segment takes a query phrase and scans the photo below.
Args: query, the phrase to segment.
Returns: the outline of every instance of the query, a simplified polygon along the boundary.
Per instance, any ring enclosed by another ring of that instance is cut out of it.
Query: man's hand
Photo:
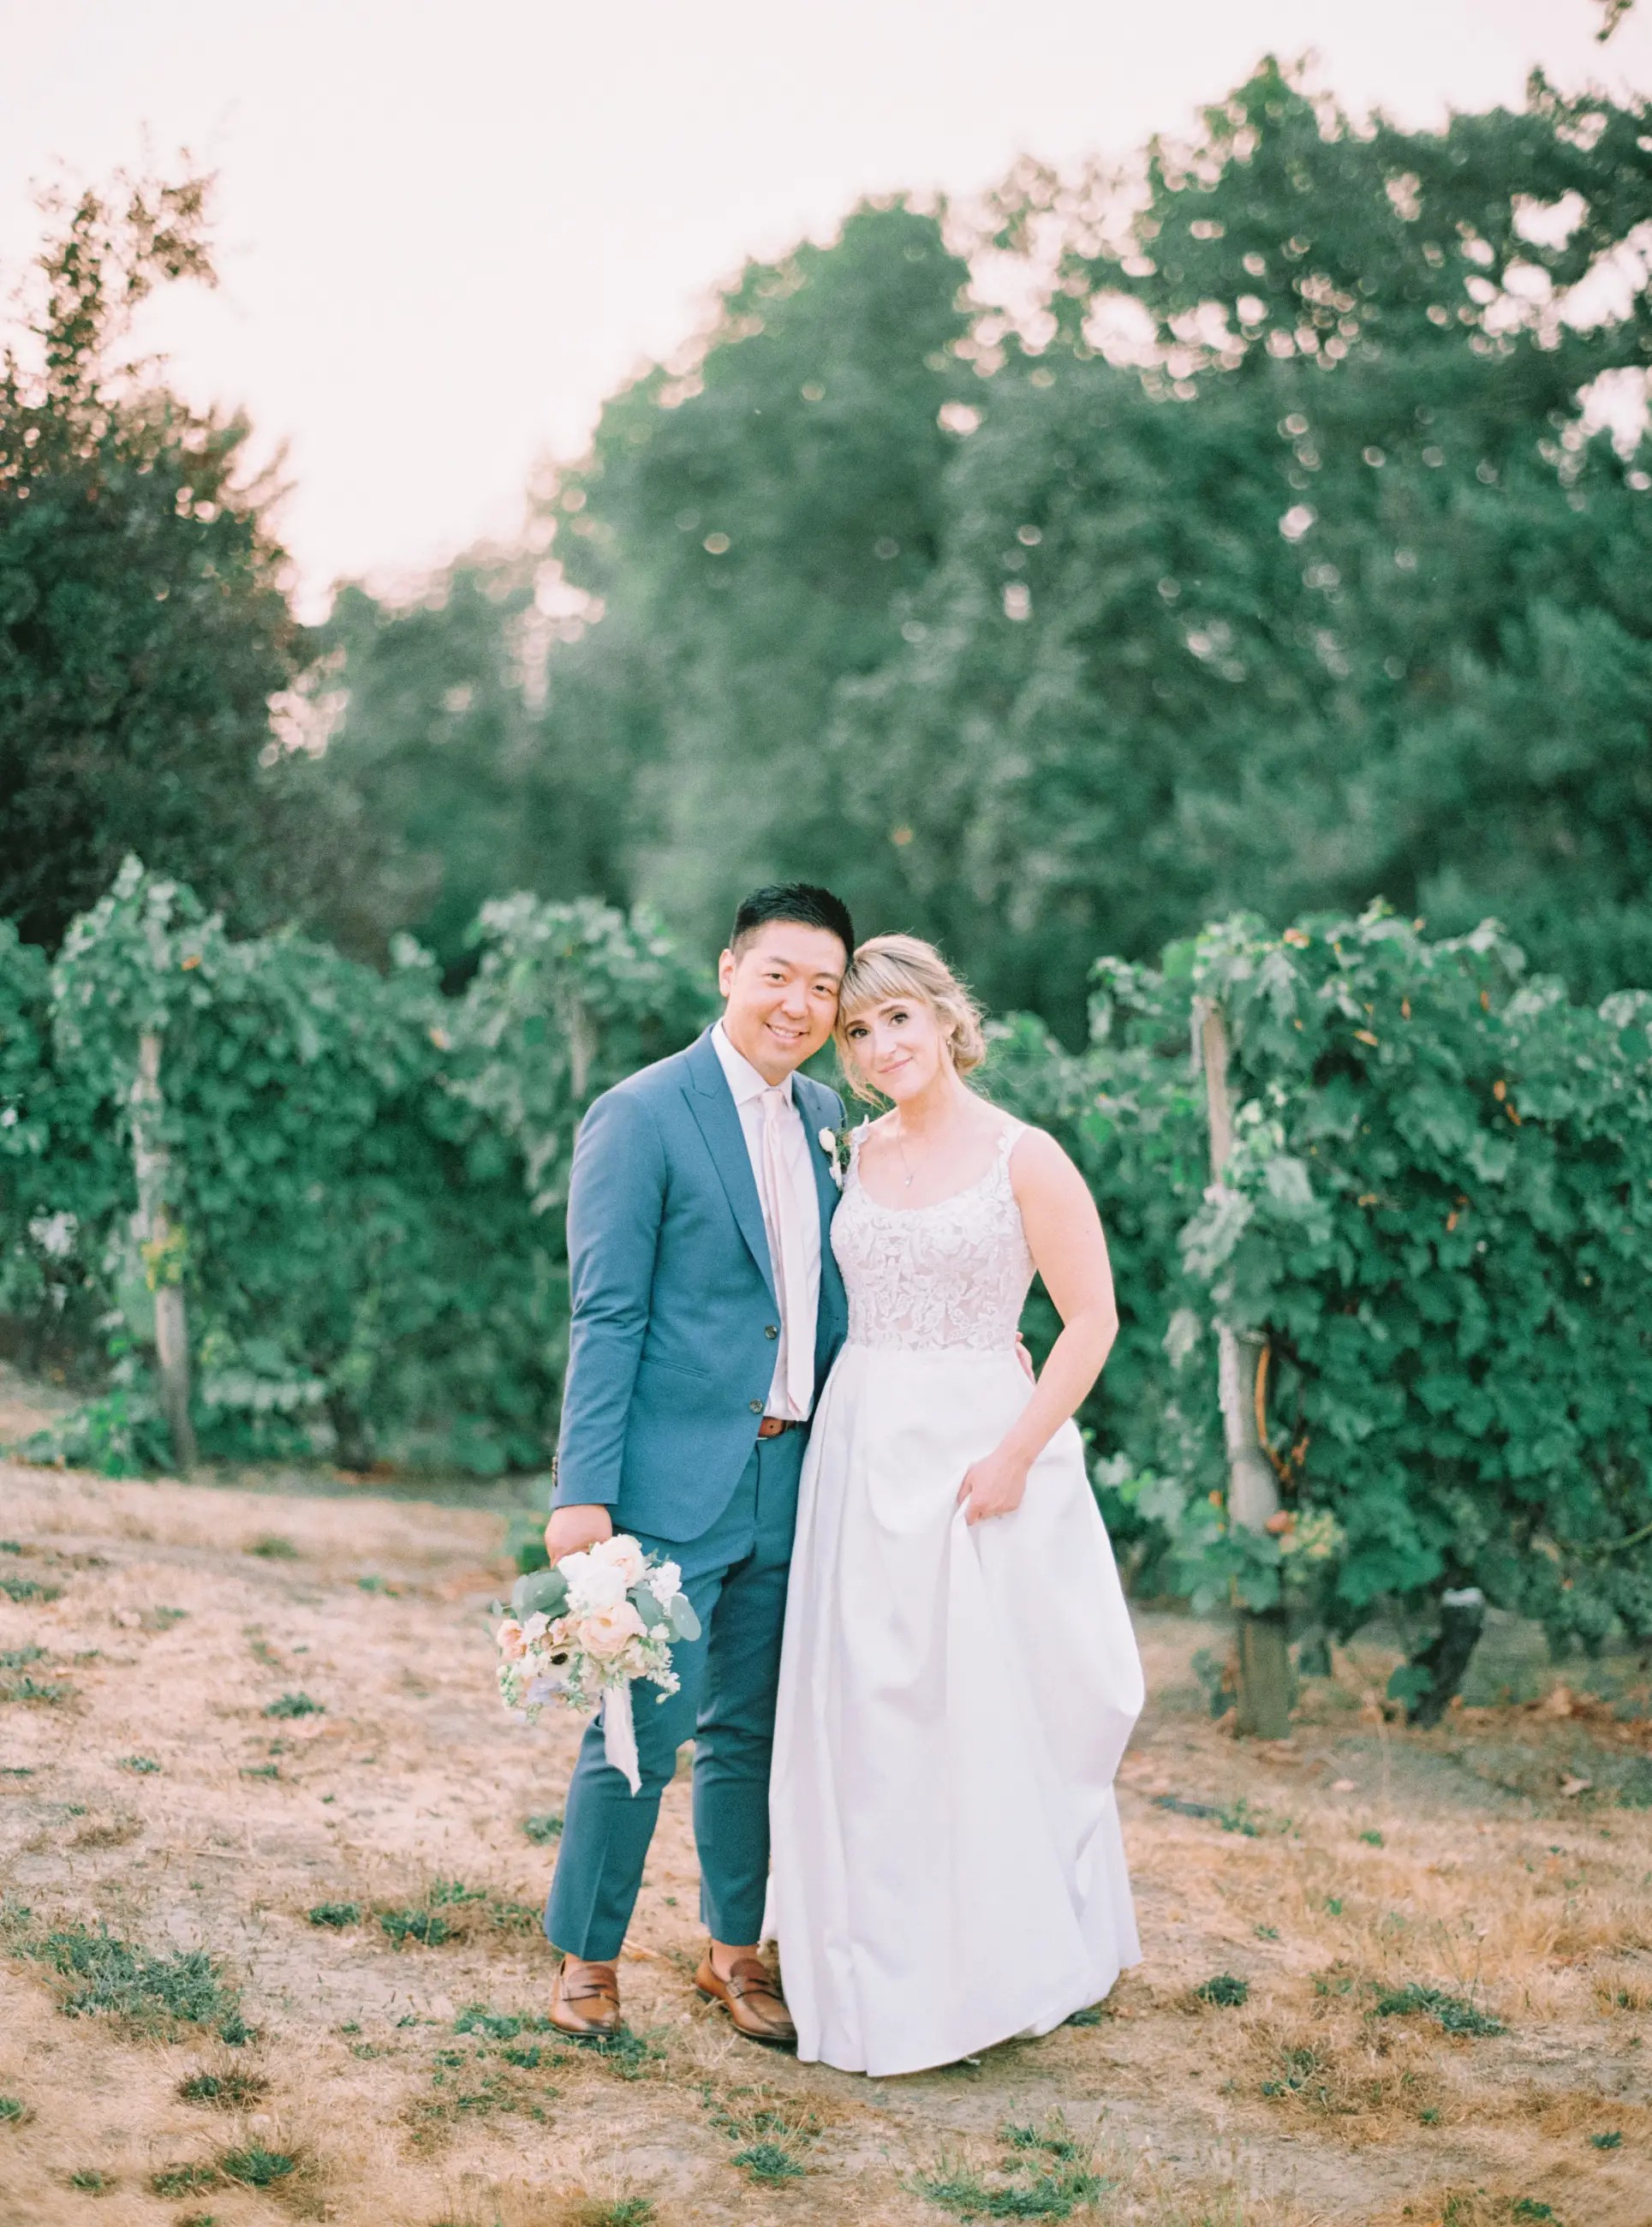
[[[550,1564],[553,1567],[567,1555],[584,1550],[615,1535],[609,1508],[601,1503],[564,1505],[552,1512],[545,1529],[545,1547]]]

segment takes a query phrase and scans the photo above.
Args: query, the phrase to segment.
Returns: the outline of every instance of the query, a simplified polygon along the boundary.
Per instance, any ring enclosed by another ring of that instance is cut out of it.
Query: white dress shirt
[[[782,1319],[786,1343],[807,1355],[812,1376],[815,1350],[820,1268],[820,1204],[809,1143],[789,1075],[780,1088],[787,1109],[781,1126],[786,1170],[798,1205],[797,1222],[804,1235],[807,1296],[806,1318],[796,1322]],[[783,1306],[774,1234],[769,1224],[763,1166],[763,1094],[771,1086],[735,1047],[719,1020],[711,1030],[711,1039],[737,1110],[769,1241],[771,1280],[775,1287],[777,1308]],[[784,1350],[777,1351],[775,1369],[765,1409],[768,1414],[799,1420],[807,1420],[787,1392]]]

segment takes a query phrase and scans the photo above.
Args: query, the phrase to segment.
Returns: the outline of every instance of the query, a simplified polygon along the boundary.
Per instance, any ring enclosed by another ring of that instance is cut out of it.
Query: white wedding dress
[[[1139,1659],[1107,1533],[1092,1496],[1077,1427],[1064,1425],[1034,1465],[1018,1511],[970,1528],[955,1502],[966,1470],[995,1446],[1030,1394],[1014,1344],[1033,1268],[1009,1171],[1020,1124],[1010,1124],[982,1180],[929,1208],[889,1209],[868,1196],[852,1158],[831,1236],[849,1296],[849,1337],[821,1394],[803,1472],[780,1681],[771,1785],[772,1865],[769,1917],[802,2059],[883,2076],[954,2062],[1013,2036],[1043,2033],[1103,1996],[1139,1950],[1112,1782],[1144,1697]]]

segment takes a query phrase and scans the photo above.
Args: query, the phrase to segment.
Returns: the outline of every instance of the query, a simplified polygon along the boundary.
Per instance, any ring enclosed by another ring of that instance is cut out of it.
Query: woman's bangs
[[[896,999],[915,999],[928,1005],[932,1001],[912,969],[887,954],[875,953],[852,961],[845,979],[840,995],[839,1027],[870,1008]]]

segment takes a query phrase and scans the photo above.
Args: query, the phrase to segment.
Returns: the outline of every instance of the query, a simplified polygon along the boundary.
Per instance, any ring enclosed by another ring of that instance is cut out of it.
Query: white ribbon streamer
[[[633,1797],[640,1791],[640,1772],[630,1688],[628,1684],[605,1689],[602,1710],[606,1760],[625,1777]]]

